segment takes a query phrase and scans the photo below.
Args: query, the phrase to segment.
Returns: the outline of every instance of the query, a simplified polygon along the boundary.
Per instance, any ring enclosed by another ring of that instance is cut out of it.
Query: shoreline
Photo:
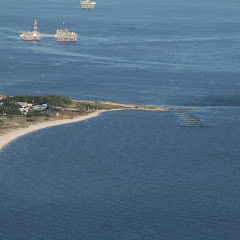
[[[97,117],[102,114],[102,113],[112,111],[116,111],[120,109],[113,109],[111,110],[98,110],[92,113],[87,115],[81,116],[71,119],[65,119],[48,122],[40,123],[32,125],[26,128],[23,128],[11,131],[8,133],[1,136],[0,137],[0,152],[2,152],[4,148],[5,147],[12,142],[17,139],[23,136],[33,132],[41,130],[47,128],[62,125],[69,124],[82,121],[96,117]]]
[[[109,106],[113,106],[114,107],[110,109],[95,110],[94,112],[93,112],[89,114],[66,119],[61,119],[44,122],[33,124],[27,127],[16,129],[2,135],[0,135],[0,152],[2,152],[6,145],[10,144],[10,143],[19,138],[30,133],[41,130],[47,128],[62,125],[69,124],[82,121],[96,117],[105,112],[128,110],[143,111],[150,111],[167,112],[189,110],[196,110],[196,108],[169,108],[157,107],[145,106],[133,105],[118,103],[106,102],[102,102],[102,104],[105,104]],[[80,102],[94,103],[93,101],[89,101],[71,100],[74,102]],[[0,99],[4,97],[3,95],[0,95]],[[115,105],[116,108],[114,108]]]

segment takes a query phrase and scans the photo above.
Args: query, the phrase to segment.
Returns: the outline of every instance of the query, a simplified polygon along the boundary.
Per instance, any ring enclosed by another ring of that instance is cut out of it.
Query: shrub
[[[50,95],[40,96],[19,95],[17,96],[11,97],[7,97],[1,100],[4,104],[14,103],[19,102],[23,102],[34,103],[34,105],[48,104],[48,106],[52,106],[63,107],[71,104],[71,100],[67,97],[63,96]]]
[[[36,120],[32,119],[27,119],[27,122],[34,122]]]
[[[0,120],[0,126],[1,128],[4,124],[4,121],[2,120]]]

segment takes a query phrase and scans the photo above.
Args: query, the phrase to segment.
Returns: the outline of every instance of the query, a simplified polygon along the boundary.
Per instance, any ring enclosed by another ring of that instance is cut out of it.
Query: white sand
[[[84,116],[77,117],[73,119],[67,119],[59,120],[48,122],[40,123],[33,125],[30,126],[26,128],[22,128],[17,130],[12,131],[2,136],[0,136],[0,151],[8,144],[18,138],[29,133],[40,130],[46,128],[61,125],[68,124],[76,122],[82,121],[95,117],[99,116],[101,113],[109,111],[107,110],[99,110],[95,112],[88,115]],[[113,111],[114,110],[109,110],[111,111]]]
[[[2,136],[0,136],[0,153],[2,150],[5,146],[13,141],[18,138],[29,133],[40,130],[46,128],[61,125],[82,121],[95,117],[99,116],[100,114],[104,112],[115,111],[120,111],[125,109],[112,109],[110,110],[99,110],[93,113],[83,116],[77,117],[73,119],[65,119],[40,123],[33,125],[30,126],[26,128],[22,128],[17,130],[11,131],[8,133]],[[153,111],[168,111],[168,109],[155,107],[157,108],[153,109],[139,108],[137,109],[136,110],[135,105],[131,105],[119,104],[117,105],[125,106],[127,110],[132,110]],[[110,104],[112,103],[107,103]]]

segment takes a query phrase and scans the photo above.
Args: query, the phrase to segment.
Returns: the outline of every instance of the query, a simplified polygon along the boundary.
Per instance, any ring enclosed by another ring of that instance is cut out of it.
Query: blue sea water
[[[106,113],[97,118],[78,123],[46,129],[24,136],[6,147],[0,154],[0,239],[7,240],[29,239],[40,240],[79,239],[94,240],[123,239],[206,240],[238,240],[240,236],[240,208],[239,201],[240,195],[239,128],[240,52],[239,16],[240,2],[233,0],[192,1],[188,0],[122,1],[99,0],[94,11],[81,10],[79,1],[47,0],[32,1],[2,0],[0,4],[0,94],[8,95],[25,94],[55,94],[68,96],[73,99],[119,101],[127,103],[174,107],[198,107],[198,109],[181,114],[174,112],[165,113],[129,111]],[[53,39],[47,38],[35,43],[19,41],[19,31],[32,30],[34,17],[38,19],[39,32],[52,34],[63,27],[62,22],[67,23],[69,30],[79,34],[77,43],[60,44]],[[186,127],[188,118],[198,121],[198,127]]]

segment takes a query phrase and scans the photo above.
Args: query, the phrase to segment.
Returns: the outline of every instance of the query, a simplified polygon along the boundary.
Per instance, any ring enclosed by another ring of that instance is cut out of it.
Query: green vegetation
[[[0,106],[0,114],[5,114],[3,113],[14,115],[20,115],[21,113],[19,109],[21,106],[17,104],[14,103],[4,102],[3,105]]]
[[[36,120],[32,119],[27,119],[27,122],[34,122]]]
[[[37,116],[42,116],[49,117],[49,111],[47,110],[32,110],[28,112],[26,116],[28,117]]]
[[[4,124],[4,121],[2,120],[0,120],[0,126],[1,128]]]
[[[134,109],[142,110],[140,109],[149,110],[160,110],[165,111],[165,109],[160,109],[153,107],[140,106],[132,105],[127,105],[115,103],[94,101],[71,101],[68,97],[51,95],[41,96],[30,96],[18,95],[20,96],[5,97],[0,95],[0,135],[6,134],[8,132],[12,130],[27,127],[34,124],[49,121],[68,119],[72,119],[80,116],[87,115],[94,112],[98,110],[114,110],[118,109],[123,110],[136,110]]]
[[[5,133],[11,129],[16,129],[28,126],[35,123],[40,123],[46,121],[52,121],[58,119],[71,119],[79,116],[88,114],[97,110],[105,110],[120,109],[124,109],[124,106],[116,105],[109,103],[102,102],[84,101],[71,101],[68,97],[51,95],[41,96],[17,95],[19,96],[11,96],[3,97],[0,101],[0,135]]]
[[[67,97],[61,96],[52,95],[40,96],[19,95],[17,96],[12,96],[14,97],[7,96],[7,97],[0,100],[3,104],[13,104],[19,102],[23,102],[32,103],[35,105],[39,105],[46,104],[51,107],[51,106],[58,107],[65,107],[71,104],[71,100]]]
[[[0,100],[0,116],[1,114],[14,115],[21,115],[21,111],[20,110],[21,106],[17,103],[20,102],[24,102],[32,104],[35,106],[38,105],[47,104],[48,108],[63,107],[70,106],[71,102],[68,97],[51,95],[41,96],[36,96],[20,95],[18,96],[14,96],[12,97],[8,96]],[[31,110],[30,113],[33,116],[49,116],[49,115],[46,110],[40,110],[42,111],[36,110]]]
[[[101,109],[109,110],[118,108],[122,108],[122,106],[109,104],[100,102],[83,102],[71,101],[68,97],[51,95],[41,96],[21,95],[16,96],[8,96],[0,100],[0,115],[3,114],[3,116],[8,115],[6,116],[13,115],[25,115],[29,118],[34,116],[35,117],[49,117],[58,112],[64,115],[74,114],[79,113],[77,114],[82,114],[85,112],[96,110],[103,110]],[[26,107],[26,111],[21,113],[20,109],[21,107],[20,103],[26,103],[36,106],[40,105],[47,104],[47,109],[42,110],[38,109],[35,110],[31,107]]]
[[[76,108],[80,109],[81,110],[93,110],[91,109],[100,110],[104,110],[102,109],[109,110],[119,108],[123,108],[122,106],[106,104],[99,102],[80,102],[76,103]]]

